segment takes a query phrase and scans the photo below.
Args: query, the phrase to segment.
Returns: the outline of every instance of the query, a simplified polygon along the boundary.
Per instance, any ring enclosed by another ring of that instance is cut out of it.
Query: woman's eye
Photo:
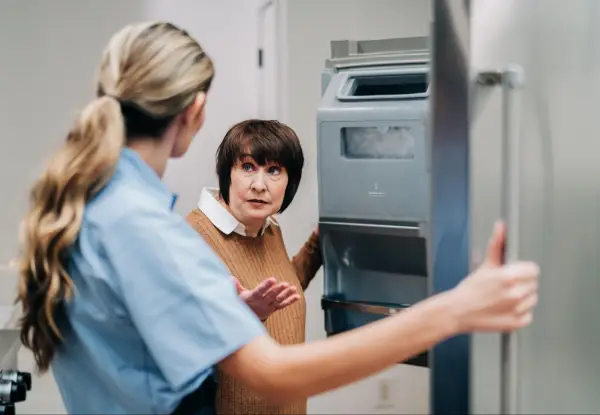
[[[273,166],[269,168],[269,174],[276,175],[280,174],[281,170],[281,168],[277,166]]]
[[[242,169],[247,172],[249,172],[253,170],[253,165],[250,163],[243,163],[242,165]]]

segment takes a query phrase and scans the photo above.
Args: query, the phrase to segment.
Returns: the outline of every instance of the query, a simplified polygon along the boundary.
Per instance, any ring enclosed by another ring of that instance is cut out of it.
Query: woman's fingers
[[[255,288],[252,290],[251,297],[254,300],[258,300],[264,297],[265,297],[276,284],[276,282],[275,278],[269,278],[267,279],[266,279],[260,284]]]
[[[497,222],[494,226],[492,234],[489,240],[485,259],[483,265],[485,267],[493,267],[502,265],[503,261],[506,236],[506,228],[503,222]]]
[[[276,309],[282,309],[291,305],[297,301],[301,299],[299,294],[293,294],[280,302],[276,304]]]
[[[275,303],[278,296],[291,285],[287,284],[289,283],[282,282],[278,284],[277,284],[272,288],[265,294],[264,298],[267,303],[267,304],[271,304]]]
[[[300,299],[299,295],[296,288],[288,283],[283,282],[278,284],[274,287],[266,294],[265,299],[275,309],[281,309],[286,307],[292,304]]]

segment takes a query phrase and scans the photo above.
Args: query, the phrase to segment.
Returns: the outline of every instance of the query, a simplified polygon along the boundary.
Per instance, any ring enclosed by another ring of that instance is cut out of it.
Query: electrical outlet
[[[378,395],[375,407],[376,410],[389,410],[394,409],[393,388],[393,384],[392,379],[389,378],[379,379],[378,386]]]

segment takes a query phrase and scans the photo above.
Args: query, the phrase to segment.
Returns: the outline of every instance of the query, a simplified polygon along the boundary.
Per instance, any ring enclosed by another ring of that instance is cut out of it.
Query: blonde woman
[[[216,367],[271,401],[283,405],[357,381],[429,348],[447,337],[476,330],[512,330],[529,325],[536,300],[538,268],[532,263],[500,264],[504,234],[501,226],[494,232],[485,264],[452,289],[385,320],[321,342],[286,346],[271,340],[261,321],[238,296],[228,271],[205,241],[173,210],[174,198],[161,181],[169,158],[183,157],[204,122],[207,95],[214,73],[212,62],[200,45],[184,31],[168,23],[144,23],[126,26],[112,37],[101,59],[96,98],[82,111],[62,145],[32,189],[32,206],[24,221],[19,300],[23,307],[21,334],[24,345],[32,350],[40,372],[52,369],[68,413],[134,414],[214,414],[215,384],[212,376]]]

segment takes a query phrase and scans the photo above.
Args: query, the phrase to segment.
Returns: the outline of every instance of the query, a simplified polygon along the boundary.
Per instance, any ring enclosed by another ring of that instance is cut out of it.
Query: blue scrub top
[[[64,330],[65,339],[51,367],[68,412],[72,414],[168,414],[174,411],[183,398],[198,388],[213,371],[214,365],[266,331],[262,323],[238,296],[228,270],[202,238],[173,209],[175,197],[168,191],[157,175],[133,150],[123,149],[115,175],[106,187],[87,205],[79,237],[73,249],[69,270],[75,289],[74,297],[67,307],[68,326]]]

